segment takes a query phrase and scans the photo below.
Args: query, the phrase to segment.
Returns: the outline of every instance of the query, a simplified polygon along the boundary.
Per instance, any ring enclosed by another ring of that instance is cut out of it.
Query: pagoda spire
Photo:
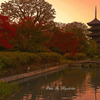
[[[97,19],[97,6],[95,6],[95,19]]]
[[[97,6],[95,6],[95,17],[92,21],[87,23],[89,26],[100,25],[100,22],[97,18]]]

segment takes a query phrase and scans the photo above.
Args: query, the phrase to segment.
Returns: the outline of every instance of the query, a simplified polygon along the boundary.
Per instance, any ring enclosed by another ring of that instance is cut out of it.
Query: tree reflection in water
[[[97,100],[96,93],[97,93],[97,89],[100,88],[100,81],[98,81],[98,80],[100,76],[100,72],[96,70],[92,70],[88,71],[85,69],[86,70],[76,69],[67,69],[65,70],[60,72],[54,73],[50,75],[41,76],[40,78],[34,79],[29,80],[26,82],[21,83],[20,86],[23,87],[21,91],[13,97],[13,100],[83,100],[81,99],[85,100],[86,98],[91,98],[91,100]],[[68,90],[68,88],[71,88],[71,87],[76,88],[73,90]],[[96,90],[95,91],[95,92],[92,91]],[[95,98],[95,99],[93,98],[94,96]],[[66,89],[67,87],[67,90],[64,89]],[[83,99],[84,97],[85,99]],[[86,99],[88,100],[90,99]],[[98,100],[100,100],[99,98]]]

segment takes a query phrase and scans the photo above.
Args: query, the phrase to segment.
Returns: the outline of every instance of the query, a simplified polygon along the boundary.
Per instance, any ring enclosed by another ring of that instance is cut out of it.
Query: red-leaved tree
[[[23,51],[27,51],[36,52],[41,51],[41,49],[44,49],[43,45],[46,41],[48,37],[48,35],[44,33],[46,32],[47,34],[45,27],[46,22],[44,21],[38,21],[38,22],[34,24],[35,18],[36,17],[30,17],[28,16],[20,20],[19,21],[17,25],[17,30],[18,32],[16,40],[16,46],[19,50]]]
[[[51,35],[51,37],[49,43],[45,45],[50,49],[53,50],[58,50],[63,53],[70,52],[68,53],[74,54],[79,51],[81,50],[79,49],[83,47],[81,46],[80,46],[79,42],[82,40],[74,36],[76,35],[73,33],[65,33],[61,31],[59,33],[59,31]]]
[[[7,16],[0,15],[0,46],[1,46],[8,49],[12,49],[13,47],[12,43],[11,45],[10,42],[13,38],[17,36],[16,29],[17,28],[12,27],[14,26],[10,24],[9,19]]]

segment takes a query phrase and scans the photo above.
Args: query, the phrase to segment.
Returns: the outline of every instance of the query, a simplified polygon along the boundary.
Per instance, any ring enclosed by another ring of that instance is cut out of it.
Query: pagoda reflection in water
[[[95,19],[88,23],[87,24],[91,27],[87,30],[91,31],[91,36],[92,38],[97,44],[98,49],[100,49],[100,22],[97,18],[97,7],[95,7]]]

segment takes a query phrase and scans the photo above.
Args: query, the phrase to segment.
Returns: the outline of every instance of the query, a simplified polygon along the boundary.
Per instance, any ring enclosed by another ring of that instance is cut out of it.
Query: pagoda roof
[[[100,21],[96,18],[95,19],[88,23],[86,23],[90,26],[95,25],[100,25]]]
[[[92,27],[89,29],[87,30],[92,31],[100,31],[100,26],[96,26],[98,27]]]
[[[100,36],[100,34],[92,34],[89,36],[94,37],[98,37],[99,38]],[[97,41],[97,38],[96,39]],[[99,40],[100,40],[100,39],[99,39]]]

